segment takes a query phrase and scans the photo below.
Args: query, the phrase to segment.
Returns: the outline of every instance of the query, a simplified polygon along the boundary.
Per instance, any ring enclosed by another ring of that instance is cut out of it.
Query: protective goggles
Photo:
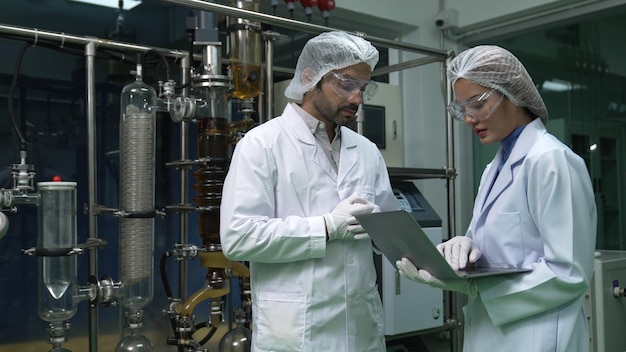
[[[448,112],[452,115],[453,118],[460,122],[466,122],[466,116],[472,117],[471,118],[476,121],[481,121],[487,119],[497,108],[501,103],[504,97],[504,94],[498,94],[499,98],[496,102],[495,99],[489,99],[495,91],[493,88],[492,90],[483,93],[479,97],[462,102],[452,102],[447,107]]]
[[[337,95],[343,98],[348,99],[354,98],[356,94],[360,94],[364,102],[373,98],[378,88],[377,84],[373,81],[369,80],[362,80],[350,78],[336,72],[330,71],[326,77],[329,77],[328,81],[330,86]]]

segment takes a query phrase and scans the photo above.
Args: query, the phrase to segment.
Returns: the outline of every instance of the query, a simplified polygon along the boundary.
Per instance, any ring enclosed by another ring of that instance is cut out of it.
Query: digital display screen
[[[386,148],[385,113],[385,106],[369,105],[364,104],[363,107],[364,116],[363,127],[363,135],[371,141],[376,144],[379,149],[383,150]],[[347,127],[357,131],[357,126],[355,121]]]

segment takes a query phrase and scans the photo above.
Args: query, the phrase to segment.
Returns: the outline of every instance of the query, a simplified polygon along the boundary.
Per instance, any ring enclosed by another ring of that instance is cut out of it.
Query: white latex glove
[[[357,195],[353,195],[337,204],[331,213],[324,215],[329,240],[353,240],[369,239],[369,236],[358,222],[354,216],[358,214],[371,213],[377,209],[379,209],[376,205]]]
[[[395,263],[401,276],[403,276],[413,281],[426,284],[432,287],[439,288],[448,291],[454,291],[470,295],[473,298],[477,296],[478,292],[475,282],[471,279],[451,279],[441,280],[431,274],[425,270],[416,268],[414,264],[407,258],[403,258]]]
[[[471,238],[464,236],[456,236],[447,241],[436,246],[439,251],[454,270],[463,269],[469,264],[473,264],[481,257],[482,253],[475,245]]]
[[[370,239],[370,236],[363,230],[362,232],[355,235],[354,234],[354,239],[357,240]],[[367,205],[373,206],[373,210],[369,213],[373,213],[380,212],[380,207],[375,204],[368,201],[367,200]],[[381,254],[380,250],[374,247],[374,250],[375,254],[377,249],[380,252],[377,254]],[[354,216],[357,213],[353,213]],[[360,223],[359,226],[361,226]]]

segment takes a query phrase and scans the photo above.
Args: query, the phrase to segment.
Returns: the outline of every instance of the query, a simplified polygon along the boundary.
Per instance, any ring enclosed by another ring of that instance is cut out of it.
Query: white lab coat
[[[465,307],[464,351],[480,352],[493,350],[534,352],[551,351],[588,351],[590,347],[587,319],[584,309],[584,297],[593,275],[596,234],[596,206],[588,171],[583,160],[548,132],[538,117],[524,128],[490,192],[489,187],[496,174],[502,151],[498,152],[483,174],[474,207],[473,217],[466,235],[474,239],[483,254],[481,261],[496,264],[507,264],[522,267],[532,267],[532,272],[513,276],[476,279],[480,295]]]
[[[337,174],[307,126],[291,105],[287,105],[282,115],[252,129],[236,146],[222,193],[220,229],[222,248],[226,257],[232,260],[249,261],[253,308],[253,351],[281,352],[286,351],[340,351],[344,352],[385,351],[382,305],[377,288],[371,241],[338,240],[326,242],[323,214],[330,213],[337,204],[357,191],[385,211],[398,209],[398,204],[393,194],[384,161],[377,147],[365,138],[345,127],[341,127],[341,148]]]

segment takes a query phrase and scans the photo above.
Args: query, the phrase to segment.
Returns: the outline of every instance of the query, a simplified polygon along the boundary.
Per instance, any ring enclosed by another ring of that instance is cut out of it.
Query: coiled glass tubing
[[[137,80],[123,88],[121,97],[122,117],[120,127],[120,209],[131,215],[120,219],[120,269],[121,279],[124,285],[122,304],[133,309],[140,309],[152,299],[153,281],[153,252],[154,218],[141,216],[154,210],[154,180],[156,119],[152,108],[155,106],[156,96],[154,89],[141,81],[141,66],[138,65]]]

